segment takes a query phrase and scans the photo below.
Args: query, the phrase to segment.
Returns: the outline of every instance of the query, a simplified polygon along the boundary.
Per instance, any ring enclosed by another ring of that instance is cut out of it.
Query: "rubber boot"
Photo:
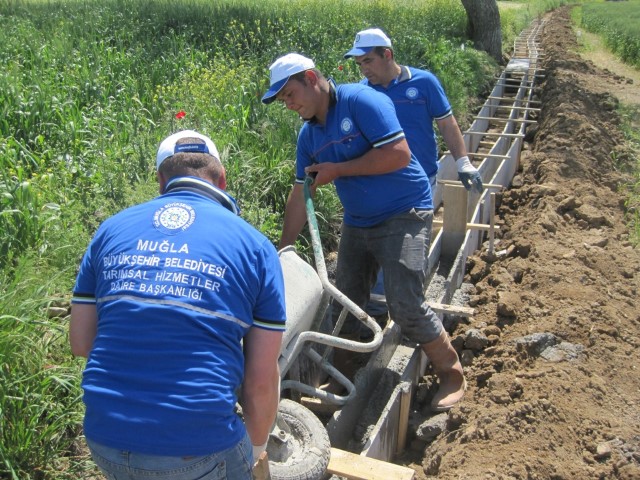
[[[451,344],[447,332],[443,329],[438,338],[428,343],[422,345],[422,349],[426,354],[432,365],[435,373],[439,380],[439,388],[432,400],[431,405],[432,410],[438,412],[450,410],[455,404],[461,400],[466,389],[466,381],[464,377],[462,366],[459,360],[457,353]]]

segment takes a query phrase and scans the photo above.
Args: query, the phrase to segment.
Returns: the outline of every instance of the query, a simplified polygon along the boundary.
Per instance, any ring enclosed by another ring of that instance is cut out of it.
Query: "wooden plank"
[[[473,316],[476,311],[472,308],[432,302],[428,302],[430,308],[437,313],[449,314],[468,317]],[[309,409],[313,411],[316,411],[315,405],[322,405],[319,399],[303,397],[302,400]],[[387,298],[383,295],[371,293],[370,300],[380,303],[385,303]],[[327,407],[321,406],[323,407],[319,407],[320,410]],[[334,410],[339,407],[333,405]]]
[[[505,109],[514,110],[518,110],[533,111],[538,112],[542,110],[540,108],[526,107],[521,107],[505,105],[498,105],[492,107],[496,109],[507,110]]]
[[[382,385],[385,387],[377,398],[385,398],[384,395],[390,395],[387,402],[379,416],[377,421],[370,431],[360,455],[384,461],[391,461],[396,451],[398,443],[400,402],[400,385],[396,385],[391,393],[385,390],[388,383]],[[415,354],[415,348],[412,353]]]
[[[479,117],[475,117],[475,119],[480,120],[496,121],[503,122],[510,122],[531,123],[537,123],[537,121],[536,120],[524,119],[517,118],[517,119],[508,118],[490,117],[483,117],[477,116]]]
[[[483,182],[483,187],[487,188],[488,189],[502,189],[506,187],[503,185],[498,184],[486,183]],[[460,184],[460,180],[437,180],[438,184],[458,185]],[[510,158],[512,157],[507,157]]]
[[[398,436],[396,450],[396,455],[400,455],[404,452],[406,445],[409,420],[412,392],[411,384],[406,383],[401,385],[400,392],[400,407],[398,423]]]
[[[494,100],[503,100],[514,101],[518,100],[522,101],[521,99],[517,99],[514,97],[505,97],[499,96],[501,97],[495,96],[489,96],[486,98]],[[531,99],[526,101],[529,103],[540,103],[540,101]]]
[[[354,430],[356,424],[370,399],[371,394],[379,382],[383,371],[388,365],[402,339],[400,327],[391,320],[383,330],[383,338],[382,343],[376,351],[372,352],[369,361],[359,372],[353,381],[357,394],[355,398],[334,413],[326,426],[331,445],[338,448],[346,448]]]
[[[493,154],[489,153],[473,152],[467,152],[467,156],[479,157],[484,158],[499,158],[504,159],[511,158],[511,157],[507,155]],[[449,154],[452,152],[446,151],[445,150],[444,155]]]
[[[489,218],[490,222],[489,235],[489,253],[492,254],[494,253],[494,242],[495,214],[496,200],[496,196],[495,192],[490,192],[490,199]]]
[[[489,132],[471,131],[467,131],[463,134],[477,135],[494,136],[510,138],[520,138],[524,137],[524,134],[503,133],[499,132]]]
[[[528,80],[523,80],[524,75],[523,75],[519,78],[510,77],[502,79],[500,79],[504,82],[507,82],[507,84],[503,84],[497,83],[500,85],[505,85],[509,84],[509,86],[515,86],[523,84],[527,85],[531,85],[535,82]]]
[[[470,230],[490,230],[490,228],[492,228],[489,224],[471,223],[467,223],[466,228]],[[440,220],[434,220],[433,223],[434,226],[441,227],[444,225],[444,221]],[[497,230],[501,229],[500,228],[499,226],[494,226],[493,228]]]
[[[385,380],[379,385],[380,389],[373,392],[377,399],[370,402],[374,413],[378,414],[378,420],[372,428],[367,427],[368,436],[359,455],[384,461],[392,461],[397,449],[402,422],[401,415],[401,396],[406,388],[410,389],[409,398],[412,398],[413,386],[417,385],[426,365],[426,357],[421,348],[411,347],[404,345],[399,345],[390,364],[390,368],[395,371],[393,375],[388,375]],[[380,413],[376,412],[380,409],[375,406],[378,402],[387,398],[386,404]],[[400,373],[400,381],[396,384],[390,383],[395,381],[396,373]],[[362,416],[368,417],[367,412],[361,412]],[[389,393],[389,388],[393,386],[393,391]]]
[[[438,313],[451,314],[453,315],[469,317],[474,315],[475,311],[474,309],[470,307],[456,306],[448,304],[436,303],[429,301],[428,304],[431,309]]]
[[[327,473],[334,474],[352,480],[413,480],[415,477],[415,471],[407,467],[401,466],[362,456],[349,452],[331,447],[331,456],[328,468]]]
[[[495,154],[488,153],[474,152],[468,152],[467,154],[468,156],[486,158],[494,158],[507,159],[511,157],[507,155]]]
[[[253,468],[252,474],[253,480],[271,480],[267,452],[265,451],[259,456],[258,460]]]
[[[446,258],[453,259],[457,254],[458,250],[463,243],[466,231],[468,194],[464,186],[460,185],[444,185],[443,194],[443,203],[444,207],[443,218],[443,226],[442,253]]]
[[[545,54],[539,53],[535,56],[538,58],[531,59],[529,63],[529,67],[528,70],[531,70],[537,64],[537,60],[539,60],[545,58]],[[520,55],[525,55],[523,56],[528,57],[528,52],[521,50],[516,50],[514,53],[514,58]]]
[[[523,89],[530,90],[534,88],[535,87],[529,86],[524,86],[517,84],[502,83],[498,83],[495,85],[505,87]]]

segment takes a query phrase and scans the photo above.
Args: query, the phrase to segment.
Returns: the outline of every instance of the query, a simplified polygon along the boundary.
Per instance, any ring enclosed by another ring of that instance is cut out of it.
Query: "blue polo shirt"
[[[244,378],[244,359],[241,341],[252,326],[283,332],[286,315],[283,277],[277,251],[267,238],[234,213],[225,193],[199,178],[183,177],[173,179],[164,194],[146,203],[129,208],[110,218],[101,225],[84,255],[74,289],[73,304],[96,304],[98,315],[97,335],[88,359],[82,382],[86,412],[84,426],[86,436],[92,440],[114,448],[156,455],[205,455],[224,450],[238,443],[245,435],[244,424],[235,412],[236,392]]]
[[[311,121],[305,122],[300,131],[297,144],[297,158],[296,181],[303,182],[305,177],[304,168],[315,163],[331,162],[338,163],[358,158],[373,148],[377,148],[405,137],[397,118],[393,104],[387,96],[361,84],[344,84],[335,86],[325,125]],[[413,154],[407,167],[386,174],[339,177],[333,181],[344,209],[344,224],[356,227],[372,227],[395,215],[413,209],[433,209],[429,180]]]
[[[452,115],[452,110],[445,93],[437,77],[428,71],[402,65],[400,75],[389,84],[387,88],[380,85],[372,85],[366,78],[361,82],[385,94],[393,101],[398,119],[405,133],[408,145],[430,178],[438,172],[438,148],[433,124],[434,120],[442,119]]]

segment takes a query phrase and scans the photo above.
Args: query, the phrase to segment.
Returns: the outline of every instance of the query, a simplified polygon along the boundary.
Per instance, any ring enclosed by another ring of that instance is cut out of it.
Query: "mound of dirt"
[[[634,158],[625,150],[616,113],[616,85],[627,84],[625,79],[579,58],[567,7],[547,16],[542,41],[545,75],[537,92],[542,104],[532,142],[522,151],[521,168],[511,187],[498,199],[502,235],[493,257],[482,251],[469,259],[467,280],[476,286],[470,302],[477,314],[466,324],[458,324],[451,337],[461,350],[469,387],[464,400],[449,413],[421,419],[411,443],[413,451],[397,462],[413,466],[417,479],[640,479],[640,308],[638,298],[640,283],[640,252],[630,243],[624,213],[624,195],[620,187],[630,180],[623,167]],[[417,401],[416,414],[420,417],[422,406]]]

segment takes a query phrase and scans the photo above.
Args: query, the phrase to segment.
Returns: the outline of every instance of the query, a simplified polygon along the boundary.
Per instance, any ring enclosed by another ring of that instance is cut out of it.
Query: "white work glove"
[[[478,171],[470,162],[468,156],[464,156],[456,159],[456,165],[459,178],[462,183],[467,190],[471,189],[473,187],[478,193],[482,193],[483,189],[482,179]]]
[[[260,456],[266,449],[268,443],[268,439],[264,444],[259,446],[253,445],[252,444],[253,450],[253,460],[254,464],[258,461]]]

